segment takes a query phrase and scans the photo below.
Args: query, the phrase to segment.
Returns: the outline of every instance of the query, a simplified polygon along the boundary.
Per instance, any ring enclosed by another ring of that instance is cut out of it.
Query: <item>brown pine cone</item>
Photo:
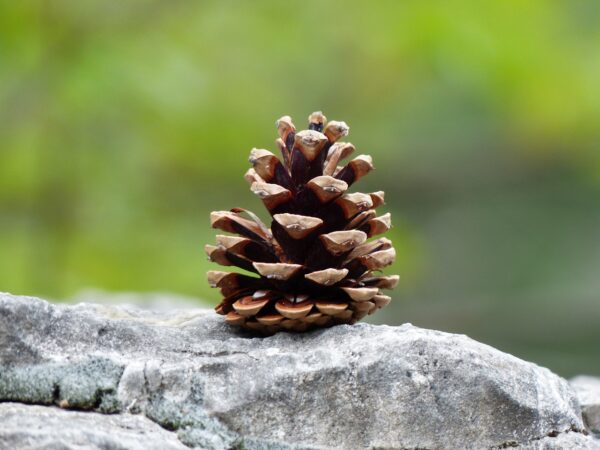
[[[354,145],[337,141],[350,131],[344,122],[328,122],[321,112],[309,115],[309,129],[298,132],[288,115],[277,121],[279,137],[276,142],[282,155],[282,161],[268,150],[252,149],[249,160],[253,167],[244,175],[254,193],[260,197],[273,218],[270,229],[254,214],[241,208],[211,213],[211,226],[240,236],[216,235],[217,245],[206,245],[206,251],[210,260],[225,266],[236,266],[256,274],[252,276],[233,272],[208,271],[208,281],[212,287],[219,287],[224,298],[215,310],[231,324],[268,334],[283,330],[301,331],[343,323],[353,323],[389,303],[391,298],[381,293],[381,289],[393,289],[399,281],[398,275],[381,276],[374,274],[395,260],[395,251],[390,240],[383,237],[368,241],[372,237],[386,232],[391,226],[390,213],[376,217],[375,208],[384,203],[384,193],[346,193],[349,187],[374,168],[369,155],[359,155],[342,167],[337,163],[354,152]]]

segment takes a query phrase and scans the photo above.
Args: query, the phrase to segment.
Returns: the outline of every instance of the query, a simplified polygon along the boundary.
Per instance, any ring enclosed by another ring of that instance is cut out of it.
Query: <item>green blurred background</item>
[[[345,120],[351,127],[350,141],[374,158],[376,172],[359,183],[361,190],[384,190],[395,226],[391,233],[400,257],[389,273],[400,273],[403,279],[391,305],[371,319],[382,324],[404,323],[462,333],[548,367],[566,376],[582,372],[600,374],[600,1],[508,1],[252,2],[134,1],[118,2],[55,0],[48,2],[0,2],[0,290],[65,300],[88,286],[113,291],[169,291],[203,298],[214,304],[219,296],[206,285],[204,272],[210,268],[202,247],[214,239],[207,217],[211,210],[242,206],[266,214],[242,177],[251,147],[275,149],[275,118],[288,113],[302,126],[309,112],[322,109],[330,119]]]

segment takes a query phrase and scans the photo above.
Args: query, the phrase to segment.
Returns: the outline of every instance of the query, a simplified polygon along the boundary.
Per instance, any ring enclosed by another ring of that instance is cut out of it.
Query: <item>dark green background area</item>
[[[395,225],[391,233],[399,258],[389,272],[403,276],[392,305],[372,318],[377,323],[404,323],[462,333],[549,367],[566,376],[582,372],[600,374],[600,3],[593,1],[513,1],[249,2],[137,1],[117,2],[56,0],[51,2],[0,2],[0,290],[65,299],[90,286],[112,291],[172,291],[218,302],[218,293],[208,288],[203,273],[211,268],[202,247],[214,239],[207,217],[211,210],[243,206],[267,216],[242,177],[251,147],[275,149],[275,119],[289,113],[300,127],[312,110],[322,110],[331,119],[344,120],[351,126],[350,141],[374,158],[376,171],[355,187],[365,191],[384,190]]]

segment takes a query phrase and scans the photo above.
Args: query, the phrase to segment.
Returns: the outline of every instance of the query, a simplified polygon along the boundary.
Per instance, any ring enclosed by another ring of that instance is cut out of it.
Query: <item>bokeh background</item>
[[[219,295],[207,287],[203,273],[210,268],[202,246],[214,240],[207,216],[211,210],[242,206],[266,214],[242,178],[251,147],[275,149],[275,119],[289,113],[300,126],[312,110],[323,110],[330,119],[345,120],[351,127],[350,141],[374,158],[376,172],[359,183],[364,191],[384,189],[395,227],[390,234],[398,249],[398,261],[388,272],[403,275],[392,305],[371,319],[382,324],[404,323],[461,333],[547,366],[565,376],[583,372],[600,375],[600,3],[596,1],[429,1],[329,2],[132,0],[125,2],[54,0],[50,2],[0,2],[0,290],[64,300],[89,286],[111,291],[166,291],[199,297],[215,305]]]

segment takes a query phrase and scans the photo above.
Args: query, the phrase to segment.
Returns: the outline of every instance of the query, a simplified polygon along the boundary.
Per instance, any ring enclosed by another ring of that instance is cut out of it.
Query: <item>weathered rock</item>
[[[187,447],[178,440],[175,434],[164,429],[144,416],[127,414],[113,414],[109,415],[90,412],[69,411],[54,407],[47,407],[14,403],[0,403],[0,449],[46,449],[77,450],[93,448],[107,450],[187,450]]]
[[[584,422],[590,431],[599,437],[600,437],[600,378],[588,376],[579,376],[572,379],[570,382],[576,393],[580,403],[582,410]]]
[[[231,330],[218,315],[206,310],[173,311],[160,313],[128,307],[91,305],[59,306],[38,299],[0,294],[0,401],[22,402],[96,411],[140,414],[174,432],[183,444],[209,449],[324,448],[360,449],[365,448],[477,449],[516,446],[529,449],[548,448],[597,448],[594,440],[581,434],[584,428],[578,403],[567,382],[545,369],[464,337],[410,326],[393,327],[368,325],[342,326],[305,334],[282,333],[264,339]]]
[[[600,444],[597,440],[583,434],[577,433],[566,433],[555,436],[548,436],[538,440],[523,445],[516,446],[516,450],[597,450],[600,448]]]

